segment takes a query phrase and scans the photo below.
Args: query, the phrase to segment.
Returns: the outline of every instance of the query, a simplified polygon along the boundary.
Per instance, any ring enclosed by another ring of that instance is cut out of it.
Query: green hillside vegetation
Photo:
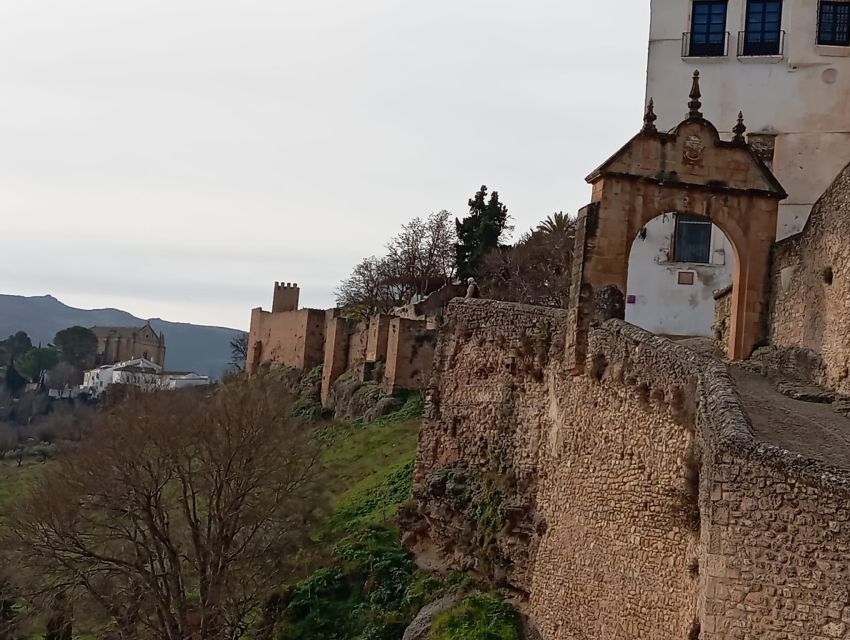
[[[399,507],[411,499],[412,474],[423,403],[420,394],[409,394],[398,411],[374,423],[318,423],[313,432],[323,446],[319,462],[321,491],[313,496],[315,516],[310,540],[293,560],[302,568],[294,584],[283,585],[257,609],[243,638],[254,640],[400,640],[405,629],[422,607],[451,590],[472,588],[462,573],[442,578],[430,576],[418,569],[411,554],[400,545],[400,533],[395,520]],[[431,636],[433,640],[463,640],[475,638],[498,640],[520,639],[514,609],[494,596],[471,596],[441,618]],[[0,530],[6,527],[2,516],[15,501],[26,497],[53,462],[17,466],[12,462],[0,463]],[[110,626],[97,610],[75,610],[74,637],[95,640]],[[19,635],[7,636],[12,640],[42,637],[47,612],[35,611],[17,627]]]

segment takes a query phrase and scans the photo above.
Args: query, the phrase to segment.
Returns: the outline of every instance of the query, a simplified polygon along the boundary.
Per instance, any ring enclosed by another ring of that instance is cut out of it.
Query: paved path
[[[793,452],[850,470],[850,419],[833,411],[832,405],[795,400],[780,393],[772,382],[766,378],[732,364],[730,369],[745,409],[753,424],[754,434],[757,440],[776,445]],[[706,338],[687,338],[675,340],[681,344],[704,355],[720,359],[722,356],[713,340]]]
[[[799,453],[850,470],[850,419],[834,412],[831,405],[798,401],[785,396],[778,392],[773,384],[766,378],[732,365],[731,373],[735,381],[744,406],[753,424],[755,437],[759,440],[780,446],[790,451]]]

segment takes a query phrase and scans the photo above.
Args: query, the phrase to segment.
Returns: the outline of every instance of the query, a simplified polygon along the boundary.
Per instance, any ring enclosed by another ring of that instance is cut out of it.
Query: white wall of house
[[[163,373],[161,367],[150,361],[143,359],[136,359],[101,367],[84,372],[84,380],[80,390],[96,397],[102,395],[111,384],[122,384],[135,386],[147,392],[159,390],[172,390],[211,385],[211,379],[207,376],[203,376],[196,373]]]
[[[712,336],[714,316],[714,292],[731,284],[734,276],[734,251],[726,236],[712,224],[708,264],[673,262],[674,235],[676,227],[675,214],[666,214],[651,221],[645,228],[645,237],[638,236],[634,241],[630,255],[627,291],[626,320],[631,323],[654,333],[677,336]],[[680,284],[680,274],[684,274],[681,280],[687,282],[692,280],[693,284]]]
[[[203,386],[207,386],[211,384],[211,380],[208,376],[204,376],[194,373],[179,375],[165,375],[165,388],[175,390]]]
[[[739,111],[743,110],[749,133],[776,134],[773,170],[790,196],[780,207],[778,238],[800,232],[807,220],[813,205],[843,168],[850,162],[850,110],[846,107],[850,88],[850,47],[818,45],[819,0],[784,0],[780,28],[786,32],[782,54],[774,56],[738,56],[739,32],[744,30],[747,0],[728,0],[725,31],[729,32],[728,55],[713,57],[683,57],[683,33],[692,31],[691,21],[693,2],[689,0],[651,0],[651,23],[647,87],[647,98],[654,97],[659,129],[672,128],[687,116],[687,96],[694,69],[701,71],[704,115],[717,126],[724,138],[729,139]]]
[[[107,387],[113,383],[114,366],[110,365],[106,365],[95,369],[84,372],[84,380],[81,386],[81,390],[95,397],[99,396],[104,392]]]

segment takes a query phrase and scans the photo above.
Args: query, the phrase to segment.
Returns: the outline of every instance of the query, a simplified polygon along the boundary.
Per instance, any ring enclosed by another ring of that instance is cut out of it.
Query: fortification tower
[[[300,290],[296,283],[289,283],[275,282],[275,287],[273,296],[272,313],[289,312],[298,310]]]

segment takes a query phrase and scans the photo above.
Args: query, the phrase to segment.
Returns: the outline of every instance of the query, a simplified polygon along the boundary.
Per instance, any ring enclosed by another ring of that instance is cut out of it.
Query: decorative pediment
[[[642,131],[586,178],[592,184],[608,177],[651,181],[655,183],[719,191],[754,192],[779,199],[787,198],[787,194],[770,170],[747,143],[743,135],[746,129],[741,114],[734,130],[735,135],[732,141],[723,141],[714,125],[704,118],[700,110],[699,72],[695,72],[689,107],[689,117],[668,133],[658,132],[655,126],[656,117],[652,100],[648,104]]]

